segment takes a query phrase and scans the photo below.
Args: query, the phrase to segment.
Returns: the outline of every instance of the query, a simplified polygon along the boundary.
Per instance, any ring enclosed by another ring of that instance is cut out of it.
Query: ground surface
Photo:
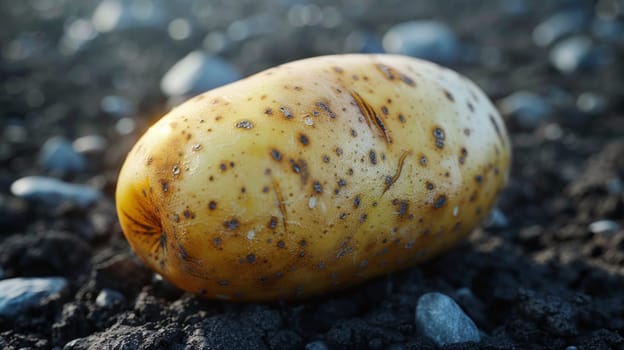
[[[320,7],[332,4],[341,17],[320,25],[292,26],[310,18],[289,8],[300,1],[218,2],[204,9],[197,1],[178,1],[185,6],[166,5],[169,17],[190,17],[193,30],[185,40],[173,40],[167,32],[167,24],[121,29],[94,35],[87,24],[96,5],[88,1],[1,1],[0,128],[0,277],[64,276],[70,284],[61,296],[13,317],[0,317],[0,348],[134,349],[143,348],[266,349],[315,348],[402,349],[435,348],[435,344],[416,333],[413,313],[419,296],[431,290],[447,294],[458,302],[482,332],[482,343],[458,343],[447,348],[554,348],[604,349],[624,347],[624,46],[620,34],[605,35],[596,23],[624,13],[617,1],[552,1],[545,5],[527,5],[520,1],[417,1],[373,3],[351,1],[327,2]],[[379,38],[393,24],[417,18],[435,18],[450,25],[462,42],[462,52],[451,66],[477,82],[496,103],[518,91],[534,91],[548,110],[514,114],[508,107],[503,111],[515,149],[511,179],[498,205],[500,215],[494,223],[474,231],[466,243],[428,263],[372,281],[358,288],[300,303],[236,304],[204,300],[177,290],[155,277],[132,255],[116,221],[113,196],[117,172],[126,153],[141,132],[168,108],[158,83],[171,64],[195,48],[207,47],[236,65],[244,75],[293,59],[322,54],[379,49]],[[542,21],[573,6],[590,18],[570,31],[588,36],[599,57],[585,66],[564,74],[549,61],[553,45],[541,47],[534,42],[531,31]],[[72,205],[47,207],[12,196],[10,183],[29,174],[51,176],[100,189],[105,195],[88,209]],[[87,168],[63,175],[45,169],[37,160],[43,143],[54,135],[72,139],[91,134],[103,135],[109,146],[87,157]],[[274,28],[246,38],[232,22],[260,13],[268,15]],[[90,38],[82,46],[75,43],[81,33]],[[74,39],[66,39],[68,28],[74,28]],[[107,300],[101,290],[113,290]]]

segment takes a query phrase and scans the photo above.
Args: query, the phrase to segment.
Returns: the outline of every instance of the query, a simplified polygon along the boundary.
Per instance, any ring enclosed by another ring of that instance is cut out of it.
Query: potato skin
[[[341,55],[311,58],[278,66],[231,84],[194,97],[165,115],[143,135],[129,154],[119,176],[116,195],[119,220],[129,244],[145,263],[179,288],[211,298],[244,301],[262,301],[303,298],[347,286],[417,263],[446,249],[465,237],[488,213],[506,181],[511,157],[510,144],[502,119],[487,97],[472,82],[452,71],[419,59],[390,55]]]

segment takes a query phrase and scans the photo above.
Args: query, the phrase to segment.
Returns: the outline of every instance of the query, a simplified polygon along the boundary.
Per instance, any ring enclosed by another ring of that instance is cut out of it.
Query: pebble
[[[81,154],[88,155],[94,155],[101,154],[105,152],[108,146],[108,140],[104,137],[100,135],[87,135],[78,138],[73,142],[72,146],[75,151]]]
[[[102,194],[97,190],[88,186],[75,184],[64,182],[54,178],[39,176],[28,176],[19,179],[12,183],[11,188],[12,195],[23,199],[51,207],[55,207],[65,202],[76,204],[82,207],[86,207],[92,204],[101,198]]]
[[[416,308],[416,326],[423,335],[429,337],[440,347],[450,344],[465,342],[480,342],[479,330],[474,323],[463,311],[452,298],[440,293],[435,292],[422,295],[419,299]]]
[[[32,307],[38,306],[47,299],[59,294],[67,287],[67,279],[60,277],[48,277],[44,278],[13,278],[0,281],[0,316],[9,317],[15,316],[23,312]]]
[[[237,68],[228,62],[219,57],[207,54],[201,51],[193,51],[176,63],[166,72],[161,81],[161,90],[167,95],[171,97],[177,97],[195,95],[226,84],[241,79],[241,74]]]
[[[498,105],[503,115],[510,116],[510,118],[520,126],[526,129],[535,129],[550,112],[550,107],[547,103],[544,98],[530,91],[517,91],[510,95],[499,101]]]
[[[591,92],[582,92],[578,97],[576,101],[576,105],[579,110],[585,113],[593,115],[598,115],[602,113],[606,112],[608,105],[607,101],[605,97],[597,93]]]
[[[504,228],[508,226],[509,224],[509,220],[505,214],[497,207],[495,207],[491,212],[487,220],[485,221],[484,226],[488,228]]]
[[[329,350],[329,348],[325,342],[321,340],[317,340],[307,343],[305,346],[305,350]]]
[[[569,74],[592,70],[605,62],[607,58],[603,51],[597,49],[590,38],[585,36],[576,36],[564,40],[555,45],[550,52],[549,56],[551,64],[558,70],[565,74]]]
[[[438,63],[449,64],[457,61],[459,52],[459,42],[454,32],[445,24],[441,22],[430,20],[418,20],[405,22],[392,26],[385,34],[382,40],[383,46],[388,53],[401,54],[430,60]]]
[[[612,233],[618,230],[620,225],[616,222],[611,220],[600,220],[598,221],[592,222],[588,227],[589,231],[595,234],[607,234]]]
[[[591,28],[593,36],[597,38],[606,42],[620,45],[624,44],[624,20],[620,19],[611,19],[597,18],[592,24],[592,28]]]
[[[161,2],[157,1],[141,1],[119,0],[105,0],[99,3],[92,16],[92,23],[94,28],[100,32],[108,32],[122,29],[148,27],[162,27],[166,20]]]
[[[112,308],[125,302],[125,298],[124,295],[114,289],[104,288],[100,292],[96,298],[95,302],[97,306],[105,308]]]
[[[86,164],[84,157],[75,151],[70,141],[62,137],[55,136],[47,140],[42,147],[39,156],[39,162],[45,169],[63,174],[67,174],[75,172],[80,172],[85,170]]]
[[[547,47],[566,36],[577,32],[588,24],[589,17],[586,11],[575,9],[557,13],[539,24],[533,31],[532,36],[533,40],[538,46]]]

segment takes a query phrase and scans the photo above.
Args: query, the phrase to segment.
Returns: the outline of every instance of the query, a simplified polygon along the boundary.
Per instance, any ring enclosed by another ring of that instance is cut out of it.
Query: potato
[[[510,162],[510,144],[503,121],[484,93],[470,81],[452,71],[419,59],[390,55],[340,55],[306,59],[282,65],[193,98],[168,113],[144,134],[129,154],[119,176],[116,196],[119,219],[129,244],[145,263],[179,288],[211,298],[244,301],[296,299],[338,289],[417,263],[450,247],[468,234],[488,213],[506,181]]]

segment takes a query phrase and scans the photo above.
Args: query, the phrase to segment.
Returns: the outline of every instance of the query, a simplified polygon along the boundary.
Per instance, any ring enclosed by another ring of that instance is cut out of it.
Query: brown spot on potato
[[[445,195],[439,195],[435,200],[433,205],[435,209],[438,209],[444,206],[446,202],[447,198]]]
[[[271,151],[271,155],[273,159],[277,161],[281,161],[282,159],[282,153],[275,149],[274,149],[272,150]]]
[[[226,229],[230,231],[238,229],[240,224],[237,218],[232,218],[229,220],[224,221],[223,225]]]
[[[299,140],[302,145],[307,146],[309,143],[309,139],[307,135],[303,133],[300,133],[299,136]]]
[[[336,116],[336,114],[334,113],[326,102],[317,102],[316,105],[318,107],[324,111],[330,118],[334,119]]]
[[[377,156],[374,150],[370,150],[372,151],[369,151],[369,159],[371,163],[371,164],[376,165],[377,163]]]
[[[235,125],[237,129],[238,128],[248,130],[252,129],[254,126],[253,122],[249,120],[246,119],[238,121]]]
[[[293,118],[293,114],[292,113],[287,107],[283,106],[281,106],[280,109],[280,111],[285,118],[287,119],[291,119]]]
[[[313,184],[313,189],[315,193],[322,193],[322,186],[319,181],[314,181]]]
[[[273,115],[273,111],[272,108],[267,107],[264,112],[265,114],[271,116],[269,115]]]
[[[449,91],[445,89],[443,89],[443,92],[445,96],[449,101],[454,102],[455,100],[455,99],[452,93]]]
[[[272,215],[267,225],[268,228],[271,229],[275,229],[277,225],[278,219],[277,217],[273,216]]]
[[[217,206],[217,202],[213,200],[211,200],[208,205],[208,208],[211,210],[215,210]]]
[[[445,133],[443,129],[439,127],[435,127],[433,130],[433,135],[435,139],[435,143],[437,148],[442,149],[444,148]]]

